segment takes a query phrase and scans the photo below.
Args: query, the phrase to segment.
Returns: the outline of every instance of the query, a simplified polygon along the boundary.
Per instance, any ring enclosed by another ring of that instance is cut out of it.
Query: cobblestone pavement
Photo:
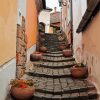
[[[48,33],[45,38],[46,38],[45,45],[46,46],[49,48],[47,52],[43,54],[43,59],[40,61],[31,62],[28,69],[27,68],[26,73],[23,78],[28,79],[33,79],[35,83],[35,86],[36,90],[34,95],[33,93],[33,98],[29,100],[97,100],[97,92],[95,86],[91,83],[89,82],[85,79],[76,79],[72,77],[70,72],[70,68],[76,63],[74,58],[72,57],[64,57],[61,50],[60,52],[58,48],[59,43],[57,46],[58,41],[56,36],[54,34],[53,38],[51,34],[50,37]],[[8,100],[13,100],[11,99],[10,99]],[[55,42],[57,43],[52,43]]]
[[[97,100],[97,93],[96,89],[93,84],[89,83],[86,79],[78,79],[72,78],[70,71],[70,67],[74,65],[75,63],[75,61],[73,57],[70,57],[66,58],[62,56],[56,57],[48,56],[46,55],[52,55],[54,56],[54,53],[45,53],[43,57],[43,61],[33,62],[32,61],[33,65],[31,69],[32,70],[27,70],[26,73],[27,73],[26,78],[35,80],[36,85],[36,91],[34,95],[33,100]],[[61,51],[60,53],[56,54],[55,55],[62,55]]]

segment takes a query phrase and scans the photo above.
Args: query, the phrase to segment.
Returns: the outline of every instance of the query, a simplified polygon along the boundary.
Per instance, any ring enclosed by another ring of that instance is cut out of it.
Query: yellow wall
[[[16,53],[16,33],[17,17],[17,0],[0,0],[0,65],[1,65],[9,60],[14,57],[15,57]]]
[[[26,28],[27,40],[28,44],[27,42],[27,46],[29,49],[32,45],[36,44],[37,28],[37,11],[36,7],[35,0],[27,0],[26,4],[27,2],[27,4],[26,8],[27,6],[26,11]]]
[[[83,38],[82,42],[83,44],[83,53],[84,61],[87,62],[89,69],[89,75],[92,81],[95,82],[99,91],[100,94],[100,13],[98,13],[94,18],[90,24],[89,25],[86,31],[82,34]]]

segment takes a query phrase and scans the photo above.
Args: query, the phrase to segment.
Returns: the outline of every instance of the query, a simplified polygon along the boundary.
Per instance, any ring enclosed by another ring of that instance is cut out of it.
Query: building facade
[[[98,93],[100,93],[100,69],[99,71],[100,67],[99,69],[100,61],[99,63],[100,55],[100,44],[99,46],[100,38],[99,40],[100,33],[99,35],[100,31],[100,27],[99,29],[100,23],[100,0],[89,0],[91,1],[87,2],[87,9],[86,9],[84,14],[83,12],[83,15],[79,24],[78,29],[77,27],[77,32],[80,36],[80,33],[82,37],[81,38],[81,44],[82,42],[81,47],[82,47],[81,50],[82,59],[87,66],[88,66],[89,78],[93,83],[95,83],[96,86],[98,90]],[[82,4],[83,6],[83,3]]]
[[[46,9],[41,11],[39,15],[39,23],[42,23],[40,22],[44,23],[45,27],[45,33],[49,33],[50,25],[50,12],[53,10],[50,8],[46,8]]]
[[[0,100],[5,100],[6,97],[8,92],[7,90],[8,90],[9,81],[14,78],[15,78],[16,74],[16,38],[17,22],[17,8],[18,4],[17,0],[5,0],[1,1],[3,3],[0,3],[0,36],[1,34],[0,39]]]
[[[16,49],[17,64],[16,62],[17,66],[17,77],[21,77],[24,74],[27,62],[29,62],[30,58],[30,54],[32,54],[35,50],[36,52],[36,46],[38,35],[38,17],[39,13],[43,8],[44,4],[42,3],[46,1],[42,0],[26,0],[23,2],[20,0],[18,2],[18,20],[17,24],[18,22],[17,27],[17,42],[16,40],[17,44],[16,48],[17,50]]]
[[[3,0],[1,4],[0,2],[0,36],[1,34],[0,41],[0,87],[0,100],[5,100],[9,91],[9,86],[10,80],[16,78],[16,73],[18,78],[19,77],[22,76],[23,73],[24,75],[25,65],[29,60],[30,54],[36,50],[36,46],[38,31],[38,15],[40,11],[44,8],[45,8],[45,0],[12,0]],[[36,3],[39,2],[41,3]],[[17,64],[17,69],[16,67]]]
[[[72,11],[71,15],[71,26],[73,42],[73,56],[74,56],[76,61],[78,62],[82,62],[87,65],[89,74],[89,76],[88,78],[95,84],[97,88],[99,93],[100,93],[100,78],[99,80],[100,72],[99,68],[100,62],[99,64],[100,54],[99,40],[100,27],[99,29],[100,23],[100,9],[99,4],[100,6],[100,0],[67,0],[60,0],[62,5],[62,27],[63,31],[67,33],[67,38],[68,42],[69,40],[68,32],[67,32],[70,28],[67,26],[67,28],[65,28],[66,24],[64,24],[64,22],[67,22],[67,25],[69,21],[65,21],[65,18],[70,19],[67,17],[69,17],[68,12]],[[67,5],[71,5],[71,9],[69,6]],[[67,14],[63,14],[66,12],[67,12]]]
[[[64,0],[63,3],[61,3],[60,2],[63,2],[61,1],[58,3],[60,3],[61,8],[61,29],[66,35],[67,41],[69,45],[70,45],[74,44],[71,42],[73,41],[72,34],[72,18],[71,20],[72,14],[72,5],[71,0]]]
[[[51,28],[50,32],[52,30],[53,33],[55,33],[60,30],[60,12],[56,10],[58,9],[55,7],[54,8],[54,13],[53,11],[50,15],[50,24]]]

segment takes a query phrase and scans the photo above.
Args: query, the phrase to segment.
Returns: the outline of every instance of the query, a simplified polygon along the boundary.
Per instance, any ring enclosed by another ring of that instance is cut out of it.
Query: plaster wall
[[[40,12],[39,17],[39,22],[41,22],[45,23],[45,33],[49,33],[50,23],[50,11],[48,11],[44,10]]]
[[[84,62],[87,63],[89,71],[89,77],[96,85],[98,89],[98,90],[100,94],[100,60],[99,62],[100,58],[100,26],[99,28],[100,24],[100,12],[98,12],[98,13],[93,19],[91,23],[90,21],[90,23],[85,31],[83,32],[82,37],[83,37],[82,40],[82,46],[83,50],[82,48]]]
[[[27,42],[27,48],[31,48],[35,43],[36,45],[36,40],[38,32],[38,24],[37,26],[38,22],[38,15],[36,5],[35,0],[27,0],[26,3],[26,28]]]
[[[77,35],[76,30],[81,20],[83,15],[86,10],[87,6],[86,5],[87,0],[74,0],[72,1],[73,9],[73,45],[74,57],[75,57],[77,62],[81,62],[82,60],[82,33],[78,34]]]
[[[16,56],[16,38],[17,22],[17,0],[12,0],[14,1],[10,0],[4,0],[2,1],[0,0],[2,3],[0,3],[0,66],[9,60]]]

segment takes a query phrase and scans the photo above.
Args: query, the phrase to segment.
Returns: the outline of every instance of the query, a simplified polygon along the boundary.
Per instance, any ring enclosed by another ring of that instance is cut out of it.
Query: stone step
[[[34,98],[31,100],[98,100],[97,97],[97,95],[98,97],[97,92],[93,84],[92,84],[86,80],[82,79],[66,78],[60,78],[56,79],[50,78],[37,77],[33,77],[29,78],[31,77],[29,76],[26,78],[29,79],[33,79],[34,83],[35,81],[36,91],[34,95]]]
[[[63,57],[63,54],[47,54],[49,53],[45,54],[47,53],[43,54],[43,56],[47,56],[50,57],[48,56],[53,57]]]
[[[47,51],[48,54],[62,54],[62,51],[52,52]]]
[[[77,63],[74,61],[69,61],[65,62],[45,62],[37,63],[37,67],[38,66],[45,68],[57,69],[68,68],[69,68],[75,65]]]
[[[46,83],[44,86],[43,83],[40,83],[38,87],[37,85],[36,91],[41,93],[57,95],[66,94],[70,94],[74,93],[83,94],[81,93],[86,92],[88,94],[89,92],[89,96],[93,94],[93,95],[96,94],[97,91],[96,90],[94,86],[90,87],[86,86],[86,84],[84,84],[84,82],[79,83],[75,84],[74,80],[73,83],[67,84],[69,83],[65,82],[61,81],[63,82],[59,81],[59,80],[63,80],[63,78],[61,78],[58,80],[59,79],[54,79],[53,82],[53,84],[51,80]]]
[[[43,56],[42,60],[45,62],[65,62],[70,61],[74,61],[76,60],[72,57],[64,58],[66,57],[53,57]]]
[[[35,77],[30,77],[34,80],[36,87],[36,92],[47,94],[59,95],[66,94],[70,94],[77,93],[81,95],[84,95],[83,92],[87,94],[93,99],[93,94],[94,96],[98,94],[97,93],[96,89],[93,84],[89,83],[87,80],[81,79],[67,78],[69,77],[65,78],[56,78],[58,79],[53,78],[49,78],[39,77],[33,76]]]
[[[47,94],[43,93],[37,92],[34,94],[34,99],[32,100],[99,100],[97,99],[98,95],[95,93],[90,96],[89,95],[91,94],[87,94],[86,92],[79,93],[75,93],[69,94],[69,93],[57,95],[50,94],[46,93]]]
[[[61,61],[57,62],[53,62],[45,61],[45,63],[42,59],[41,61],[36,61],[38,62],[34,61],[35,62],[31,61],[31,62],[33,65],[34,66],[43,67],[44,68],[57,69],[69,68],[76,64],[76,62],[74,61],[69,61],[61,62],[63,61],[59,62]]]
[[[70,77],[71,76],[70,69],[68,68],[60,69],[56,69],[44,68],[40,67],[36,67],[32,70],[30,70],[25,73],[29,74],[27,75],[40,77],[53,78],[59,78]]]

